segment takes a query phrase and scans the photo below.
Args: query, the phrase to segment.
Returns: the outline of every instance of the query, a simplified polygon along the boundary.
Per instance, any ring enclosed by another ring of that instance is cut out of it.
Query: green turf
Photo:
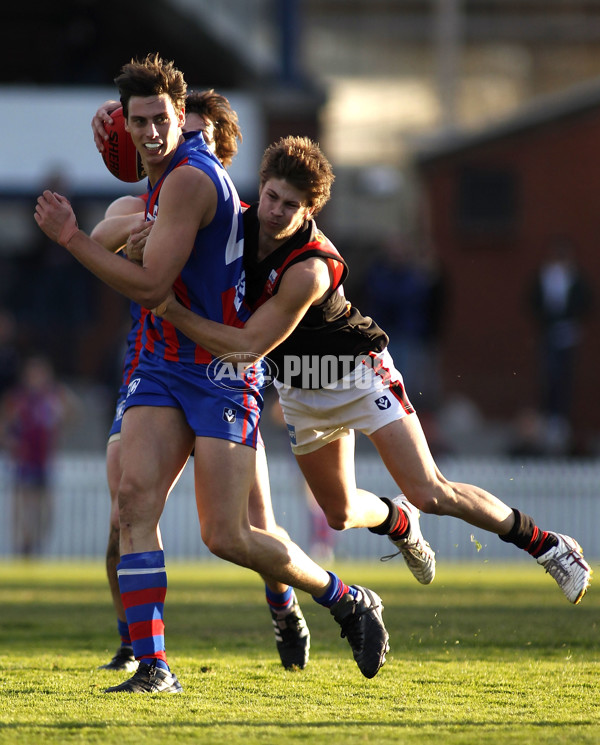
[[[411,743],[422,745],[502,744],[527,742],[577,745],[600,742],[599,645],[600,595],[592,590],[577,608],[566,601],[551,578],[532,562],[496,566],[482,562],[467,566],[440,563],[434,585],[421,587],[401,562],[335,566],[345,581],[367,585],[382,595],[392,644],[387,663],[373,681],[363,678],[329,613],[300,592],[299,596],[312,633],[311,661],[305,671],[285,672],[279,663],[260,580],[250,572],[217,562],[192,565],[170,564],[166,618],[168,659],[184,686],[183,695],[105,695],[102,690],[128,676],[95,669],[111,657],[118,642],[102,563],[0,564],[0,743],[177,743],[234,743]]]

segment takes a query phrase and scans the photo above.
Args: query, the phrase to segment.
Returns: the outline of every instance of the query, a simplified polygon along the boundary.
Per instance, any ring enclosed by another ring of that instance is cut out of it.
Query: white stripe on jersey
[[[234,219],[232,223],[226,249],[225,260],[226,264],[230,264],[242,257],[243,253],[243,238],[238,239],[239,227],[237,218],[240,213],[241,207],[239,197],[228,175],[224,169],[216,169],[222,188],[225,201],[233,197],[234,211]]]

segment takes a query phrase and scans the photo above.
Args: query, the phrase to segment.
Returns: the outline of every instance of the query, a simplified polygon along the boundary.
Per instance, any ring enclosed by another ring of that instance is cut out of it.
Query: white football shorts
[[[352,429],[369,435],[386,425],[415,412],[405,392],[402,375],[395,367],[391,356],[386,349],[379,353],[372,352],[348,374],[326,388],[312,390],[286,386],[276,380],[274,384],[278,392],[294,455],[312,452],[335,440],[348,435]]]

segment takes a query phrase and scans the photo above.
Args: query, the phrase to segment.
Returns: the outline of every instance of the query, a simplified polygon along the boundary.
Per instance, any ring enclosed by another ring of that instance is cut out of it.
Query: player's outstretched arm
[[[78,228],[76,219],[68,199],[47,190],[38,198],[35,215],[36,222],[49,238],[63,246],[84,266],[108,285],[144,307],[153,307],[166,295],[184,266],[193,245],[193,237],[205,212],[211,214],[210,199],[202,200],[205,191],[210,196],[217,191],[208,177],[199,178],[189,169],[179,168],[178,172],[189,171],[185,173],[171,174],[163,186],[161,212],[155,223],[145,250],[143,267],[114,255]],[[185,209],[184,205],[194,205],[194,209]]]
[[[179,303],[173,294],[152,311],[170,322],[184,334],[216,356],[231,354],[258,356],[263,356],[282,342],[291,334],[312,304],[318,302],[329,289],[330,277],[325,263],[318,259],[309,259],[290,268],[285,274],[277,293],[255,311],[243,328],[224,325],[199,316]]]

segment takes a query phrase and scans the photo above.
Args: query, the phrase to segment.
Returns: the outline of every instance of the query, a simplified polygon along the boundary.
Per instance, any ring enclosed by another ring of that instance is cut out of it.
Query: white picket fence
[[[540,526],[577,537],[590,561],[600,559],[600,461],[556,461],[450,458],[438,461],[441,469],[449,479],[477,484],[489,490],[508,504],[532,515]],[[107,540],[109,504],[103,455],[63,455],[57,460],[53,482],[53,507],[49,539],[42,555],[60,559],[70,557],[103,557]],[[435,549],[440,560],[523,559],[523,554],[492,535],[453,518],[422,515],[421,521],[424,534]],[[189,560],[211,556],[201,541],[194,500],[192,468],[188,465],[168,501],[161,522],[161,529],[167,555],[172,559]],[[279,522],[302,548],[311,551],[310,520],[302,479],[290,454],[274,454],[269,461],[274,507]],[[335,556],[341,559],[360,559],[378,557],[393,548],[383,539],[362,529],[335,534]],[[376,456],[358,455],[356,466],[358,485],[382,496],[393,496],[398,490]],[[9,558],[13,555],[10,476],[6,462],[0,459],[0,558]]]

